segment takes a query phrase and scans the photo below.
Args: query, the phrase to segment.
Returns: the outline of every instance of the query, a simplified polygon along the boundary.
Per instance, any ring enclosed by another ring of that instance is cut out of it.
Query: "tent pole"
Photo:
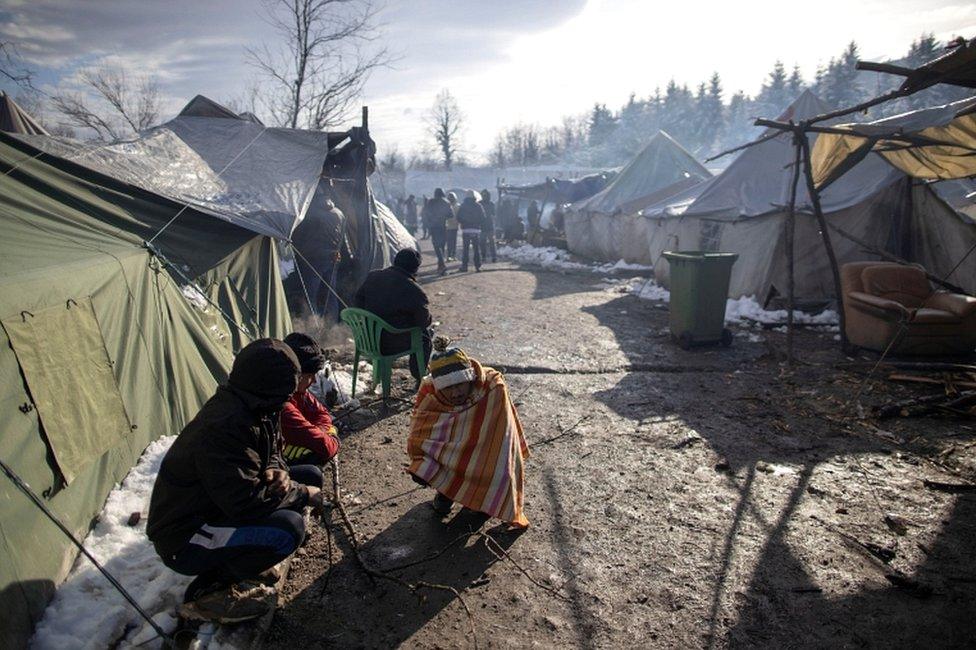
[[[786,226],[786,244],[788,279],[787,340],[787,363],[792,366],[794,361],[794,321],[795,299],[795,208],[801,161],[801,150],[799,142],[799,138],[805,137],[800,129],[795,129],[793,141],[795,152],[790,197],[788,207],[788,218]]]
[[[843,304],[843,296],[840,278],[839,268],[835,252],[831,242],[829,230],[823,214],[819,194],[814,182],[809,143],[805,134],[806,123],[804,121],[799,128],[802,135],[799,140],[804,160],[806,183],[815,215],[818,221],[820,231],[830,263],[833,276],[835,293],[838,306],[841,346],[846,354],[848,347],[848,342],[846,334],[846,321]]]

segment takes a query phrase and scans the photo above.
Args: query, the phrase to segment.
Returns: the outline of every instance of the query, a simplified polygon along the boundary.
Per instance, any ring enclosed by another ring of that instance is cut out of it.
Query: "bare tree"
[[[151,77],[144,77],[135,82],[131,81],[122,69],[97,68],[80,71],[80,79],[88,93],[57,92],[52,98],[53,107],[59,112],[74,126],[93,130],[99,139],[119,139],[145,130],[158,122],[161,107],[157,81]]]
[[[433,105],[429,110],[426,119],[429,134],[434,140],[438,149],[445,168],[450,171],[457,157],[461,142],[461,133],[464,121],[464,116],[456,100],[448,89],[443,89],[437,96]]]
[[[391,62],[392,58],[386,47],[373,47],[381,34],[376,19],[378,8],[372,0],[265,0],[268,21],[284,42],[278,48],[246,48],[247,61],[258,70],[267,83],[267,108],[273,119],[281,126],[319,130],[337,125],[346,118],[352,103],[358,98],[372,71]]]
[[[0,41],[0,77],[4,78],[14,83],[22,88],[32,88],[33,75],[33,71],[26,67],[19,57],[15,44],[7,41]]]

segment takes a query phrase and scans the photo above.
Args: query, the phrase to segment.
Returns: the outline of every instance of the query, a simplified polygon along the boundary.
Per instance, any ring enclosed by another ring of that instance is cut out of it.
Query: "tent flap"
[[[84,298],[31,313],[25,312],[2,320],[28,386],[32,400],[37,409],[44,432],[65,482],[70,483],[85,466],[119,443],[132,429],[113,373],[112,366],[90,299]]]

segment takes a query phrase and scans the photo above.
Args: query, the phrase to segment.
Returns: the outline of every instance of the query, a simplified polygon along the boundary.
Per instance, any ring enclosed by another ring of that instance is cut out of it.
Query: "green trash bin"
[[[672,337],[684,349],[716,342],[728,347],[732,342],[732,332],[724,327],[726,302],[729,288],[731,269],[739,255],[733,253],[694,251],[667,251],[662,254],[668,260],[670,267],[670,325]]]

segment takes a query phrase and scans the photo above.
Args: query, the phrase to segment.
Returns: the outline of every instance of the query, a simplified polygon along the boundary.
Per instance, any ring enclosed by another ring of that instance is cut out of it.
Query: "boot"
[[[236,623],[259,618],[271,610],[275,593],[274,589],[251,582],[243,582],[205,594],[193,601],[181,605],[179,613],[183,618],[221,623]]]

